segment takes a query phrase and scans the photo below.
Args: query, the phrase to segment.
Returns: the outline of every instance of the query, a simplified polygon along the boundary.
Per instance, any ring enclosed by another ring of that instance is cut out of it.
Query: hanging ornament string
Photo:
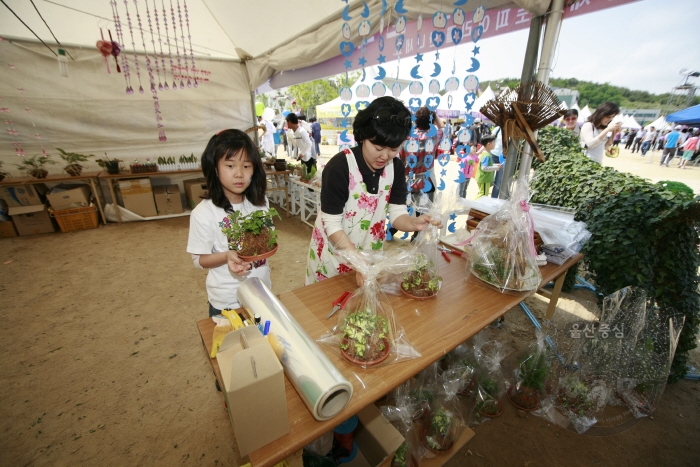
[[[189,45],[190,49],[191,65],[192,72],[194,79],[193,85],[196,89],[198,87],[197,72],[191,39],[191,35],[190,31],[188,10],[186,0],[183,0],[183,5],[185,13],[186,22]],[[189,84],[189,78],[188,80],[188,86]]]
[[[352,62],[350,58],[355,49],[352,39],[352,34],[349,22],[352,18],[349,13],[349,9],[348,0],[343,0],[347,4],[342,13],[342,17],[345,22],[341,25],[341,40],[339,46],[340,53],[347,59],[344,61],[345,73],[345,85],[340,89],[341,107],[341,113],[343,117],[339,127],[344,128],[339,135],[338,140],[339,150],[342,151],[349,147],[350,140],[347,135],[350,124],[349,120],[352,110],[350,102],[353,96],[349,81],[348,71],[352,66]]]
[[[148,5],[148,0],[145,0],[147,16],[149,26],[149,30],[151,35],[151,41],[153,49],[153,53],[156,71],[158,78],[158,90],[163,91],[163,86],[161,81],[159,65],[159,61],[155,45],[155,40],[150,12]],[[143,30],[142,33],[143,36]]]
[[[112,46],[111,41],[105,41],[103,33],[102,28],[100,28],[101,40],[96,41],[96,46],[103,57],[107,70],[107,72],[111,74],[107,57],[111,56],[112,50]]]
[[[122,26],[118,12],[117,1],[113,0],[110,3],[112,7],[115,26],[115,31],[117,35],[117,39],[123,51],[125,44]],[[133,94],[133,89],[130,82],[130,72],[128,62],[128,58],[126,53],[121,53],[122,61],[122,67],[124,71],[124,75],[126,86],[126,94]]]
[[[139,82],[139,93],[143,94],[144,92],[141,81],[140,69],[139,65],[138,56],[136,50],[135,40],[134,38],[132,25],[128,8],[128,0],[123,0],[126,8],[128,25],[132,42],[132,46],[134,50],[134,57],[136,72]]]
[[[170,68],[173,81],[173,90],[177,90],[177,86],[175,80],[175,76],[174,69],[175,67],[171,49],[171,46],[169,36],[169,32],[167,20],[167,14],[166,9],[164,5],[164,1],[162,0],[161,1],[163,12],[163,17],[164,27],[166,34],[166,42],[168,47],[169,55]],[[164,87],[167,91],[168,89],[167,79]]]
[[[470,67],[465,71],[469,73],[464,80],[464,88],[466,92],[464,99],[465,107],[467,111],[466,124],[471,125],[475,118],[470,114],[477,99],[477,92],[479,89],[479,82],[478,78],[474,73],[480,69],[480,62],[475,56],[481,52],[476,44],[480,39],[484,31],[484,27],[481,23],[485,16],[486,10],[484,6],[478,6],[474,11],[472,18],[473,26],[471,30],[471,37],[472,41],[475,45],[472,52],[471,63]]]
[[[162,39],[160,31],[158,15],[158,11],[155,0],[153,0],[154,19],[158,36],[161,63],[163,71],[163,79],[164,83],[163,88],[159,83],[159,90],[168,90],[169,88],[167,81],[165,60],[162,46]],[[167,34],[167,27],[166,32]]]
[[[459,88],[459,79],[455,76],[456,70],[456,54],[457,48],[456,46],[460,44],[463,37],[462,28],[465,21],[465,15],[464,10],[458,7],[453,11],[452,18],[454,25],[450,32],[452,41],[455,46],[453,49],[453,66],[451,72],[451,76],[445,81],[445,91],[448,93],[447,102],[448,109],[451,109],[453,101],[452,93]]]
[[[111,30],[107,30],[110,38],[111,47],[112,46],[111,50],[111,54],[114,58],[115,63],[116,67],[117,73],[121,73],[121,69],[118,62],[117,58],[120,54],[121,52],[121,48],[119,44],[113,40],[111,33]]]
[[[177,86],[175,81],[178,77],[180,80],[180,89],[184,89],[184,83],[180,74],[179,74],[182,69],[182,64],[179,49],[177,37],[177,27],[175,17],[175,11],[171,0],[170,0],[171,12],[171,16],[174,35],[174,39],[176,49],[177,61],[177,67],[173,67],[173,77],[174,81],[173,86]]]
[[[180,4],[178,0],[177,0],[177,4],[179,21],[180,26],[181,36],[183,47],[183,59],[185,66],[185,75],[181,78],[181,82],[184,81],[184,78],[187,78],[187,87],[191,87],[191,82],[189,76],[188,56],[187,54],[185,40],[184,30],[182,17]],[[182,70],[179,71],[182,72]]]

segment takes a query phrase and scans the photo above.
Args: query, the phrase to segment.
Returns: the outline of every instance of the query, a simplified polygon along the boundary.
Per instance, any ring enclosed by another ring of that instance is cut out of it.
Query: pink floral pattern
[[[378,203],[377,198],[371,196],[366,193],[362,193],[358,201],[358,207],[363,209],[367,209],[371,213],[375,213]]]

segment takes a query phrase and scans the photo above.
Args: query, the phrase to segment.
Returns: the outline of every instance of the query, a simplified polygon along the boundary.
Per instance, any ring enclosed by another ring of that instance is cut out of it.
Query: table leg
[[[98,191],[98,190],[95,184],[95,179],[92,178],[88,179],[88,180],[90,184],[100,213],[103,222],[106,226],[107,222],[106,217],[104,213],[103,208]]]
[[[553,315],[556,310],[556,305],[565,279],[567,274],[568,268],[555,280],[553,289],[550,297],[546,315],[546,319],[552,319]]]
[[[289,175],[290,174],[286,173],[283,175],[284,181],[284,186],[285,202],[287,214],[287,218],[291,216],[290,210],[289,191]]]

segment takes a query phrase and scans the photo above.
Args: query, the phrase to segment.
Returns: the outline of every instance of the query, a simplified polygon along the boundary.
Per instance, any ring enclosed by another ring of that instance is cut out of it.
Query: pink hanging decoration
[[[153,47],[155,60],[156,73],[158,77],[158,89],[162,91],[163,90],[163,86],[161,81],[158,57],[155,46],[155,41],[153,32],[153,28],[151,18],[150,10],[148,6],[148,0],[145,0],[147,16],[149,26],[149,30],[151,35],[151,43]],[[143,30],[142,35],[143,37]]]
[[[124,49],[123,43],[125,45],[124,39],[123,32],[118,12],[116,0],[111,0],[110,3],[112,7],[114,20],[115,24],[115,29],[120,46],[120,51]],[[129,68],[128,59],[125,53],[121,54],[123,67],[124,71],[124,75],[126,86],[126,94],[133,94],[133,89],[130,82],[130,73]]]
[[[171,15],[174,34],[174,38],[176,50],[178,67],[177,65],[178,76],[180,79],[180,89],[184,89],[184,83],[180,74],[182,70],[181,57],[179,52],[179,48],[177,38],[177,27],[175,17],[175,11],[172,4],[172,0],[170,0],[171,10]],[[174,81],[173,85],[176,86],[176,84]]]
[[[121,48],[119,44],[112,39],[111,30],[108,30],[109,35],[112,48],[111,53],[111,54],[114,58],[115,63],[116,65],[116,69],[118,73],[122,73],[117,59],[121,52]]]
[[[193,84],[195,88],[198,87],[197,75],[197,71],[195,66],[195,62],[193,50],[192,46],[190,29],[189,24],[189,18],[187,5],[185,0],[183,0],[184,9],[185,13],[188,37],[189,42],[191,59],[192,67],[192,72],[194,76],[194,82]],[[189,78],[188,80],[188,87],[189,85]]]
[[[128,8],[128,1],[124,0],[125,5],[127,13],[127,20],[132,41],[132,45],[134,50],[134,59],[136,67],[136,71],[139,82],[139,93],[143,94],[144,92],[141,82],[140,70],[139,66],[138,57],[136,52],[135,39],[134,41],[133,29]]]
[[[112,43],[104,40],[103,32],[101,28],[100,29],[102,40],[97,40],[96,45],[99,51],[103,57],[108,73],[112,74],[111,73],[108,62],[107,57],[111,56],[112,50]]]
[[[167,20],[167,15],[163,0],[161,0],[162,9],[163,13],[163,19],[164,27],[166,34],[166,43],[168,47],[169,55],[169,60],[170,64],[171,74],[173,74],[173,90],[176,90],[174,74],[174,64],[171,50]],[[167,77],[164,85],[164,89],[167,90],[169,89],[167,81]],[[165,64],[163,64],[163,68],[165,69]]]

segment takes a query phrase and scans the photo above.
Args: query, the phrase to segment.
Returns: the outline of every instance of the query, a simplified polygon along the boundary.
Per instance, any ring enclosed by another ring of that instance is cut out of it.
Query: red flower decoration
[[[341,274],[352,271],[352,269],[345,264],[341,263],[338,266],[337,270],[339,274]]]

